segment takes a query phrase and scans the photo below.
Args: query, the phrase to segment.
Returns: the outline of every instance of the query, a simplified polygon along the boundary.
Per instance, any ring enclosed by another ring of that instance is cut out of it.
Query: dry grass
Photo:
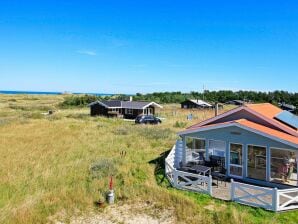
[[[115,174],[115,187],[118,202],[124,203],[128,201],[151,201],[163,209],[172,208],[179,223],[297,223],[297,211],[279,215],[261,210],[215,200],[205,195],[191,193],[180,191],[170,188],[160,173],[156,173],[156,162],[149,162],[155,160],[164,152],[171,148],[177,137],[175,133],[182,129],[176,122],[186,123],[187,126],[212,116],[212,111],[207,112],[191,111],[196,119],[187,122],[186,117],[189,111],[181,110],[175,105],[166,105],[164,110],[160,111],[159,116],[166,118],[160,126],[137,126],[130,122],[117,119],[109,119],[101,117],[93,118],[89,116],[88,108],[78,109],[59,109],[57,105],[63,100],[62,96],[28,96],[20,95],[16,96],[0,95],[0,223],[45,223],[54,221],[50,217],[67,222],[74,214],[87,214],[86,212],[99,212],[93,203],[103,196],[108,186],[108,177],[110,173]],[[49,109],[55,110],[54,115],[48,116],[43,114]],[[96,165],[96,173],[91,169]],[[125,156],[120,155],[122,151],[126,152]],[[203,208],[207,206],[215,210]],[[227,206],[221,210],[223,204]],[[109,161],[104,164],[103,160]]]

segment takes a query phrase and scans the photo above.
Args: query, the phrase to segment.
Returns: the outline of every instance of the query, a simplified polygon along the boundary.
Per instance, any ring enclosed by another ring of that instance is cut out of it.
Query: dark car
[[[135,119],[135,123],[138,124],[157,124],[161,123],[161,120],[159,118],[155,117],[152,115],[140,115]]]

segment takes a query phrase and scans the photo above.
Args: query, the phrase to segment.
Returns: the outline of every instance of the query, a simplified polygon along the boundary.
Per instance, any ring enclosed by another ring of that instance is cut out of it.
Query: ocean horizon
[[[0,94],[14,95],[19,94],[36,95],[55,95],[72,94],[78,95],[83,94],[85,94],[99,96],[111,96],[116,94],[104,93],[87,93],[69,92],[63,92],[45,91],[18,91],[4,90],[0,90]]]

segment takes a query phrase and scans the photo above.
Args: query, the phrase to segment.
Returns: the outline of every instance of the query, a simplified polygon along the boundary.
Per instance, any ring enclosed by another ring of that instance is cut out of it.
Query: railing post
[[[176,169],[175,169],[171,172],[173,172],[173,183],[174,187],[177,187],[178,185],[178,174]]]
[[[276,188],[273,189],[272,200],[272,208],[274,211],[278,211],[279,205],[279,198],[278,189]]]
[[[235,180],[231,179],[231,193],[230,191],[231,197],[231,201],[234,201],[234,197],[236,196],[234,196],[235,192],[235,188],[234,181]]]
[[[212,195],[212,177],[213,176],[209,175],[208,184],[208,191],[210,195],[211,197]]]

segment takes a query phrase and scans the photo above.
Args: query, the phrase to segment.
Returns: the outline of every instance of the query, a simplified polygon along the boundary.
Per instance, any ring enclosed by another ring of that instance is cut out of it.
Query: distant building
[[[241,100],[231,100],[225,103],[228,104],[241,106],[245,104],[245,101]]]
[[[184,109],[202,108],[204,109],[205,108],[210,108],[210,109],[214,107],[213,105],[209,103],[202,100],[196,99],[197,100],[191,99],[190,99],[183,101],[181,104],[181,108]]]
[[[156,108],[162,108],[162,106],[154,102],[134,101],[133,102],[131,98],[130,101],[112,100],[95,101],[95,102],[89,104],[90,110],[90,114],[91,116],[95,116],[100,115],[110,117],[120,117],[130,119],[135,119],[138,115],[142,114],[149,115],[153,115],[155,114]]]
[[[294,105],[288,104],[287,104],[283,102],[284,103],[279,103],[280,108],[284,110],[286,110],[290,112],[295,112],[296,108]]]

